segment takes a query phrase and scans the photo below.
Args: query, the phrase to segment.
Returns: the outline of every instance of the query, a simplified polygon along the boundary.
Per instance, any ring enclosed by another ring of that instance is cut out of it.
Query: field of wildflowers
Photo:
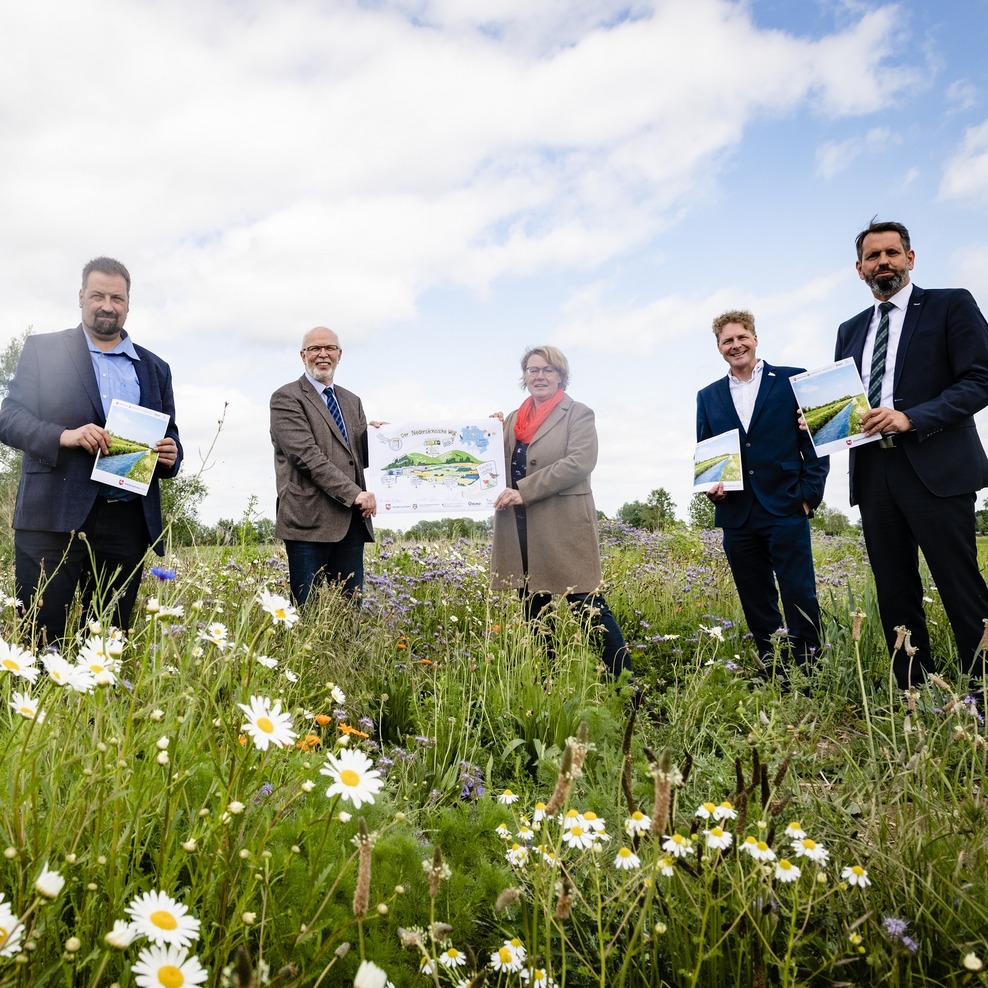
[[[754,668],[716,533],[647,534],[612,523],[603,526],[608,598],[634,651],[641,703],[598,668],[596,644],[563,608],[540,630],[524,625],[516,596],[490,593],[483,540],[413,544],[384,536],[368,550],[368,592],[359,615],[328,591],[300,618],[286,600],[286,566],[278,549],[184,550],[148,572],[134,627],[126,634],[93,622],[62,655],[30,653],[10,599],[0,621],[0,986],[383,985],[526,986],[983,985],[988,954],[988,818],[984,687],[953,673],[904,697],[891,686],[862,548],[855,540],[821,538],[815,545],[828,645],[809,679]],[[950,648],[945,618],[931,589],[930,612],[941,651]]]

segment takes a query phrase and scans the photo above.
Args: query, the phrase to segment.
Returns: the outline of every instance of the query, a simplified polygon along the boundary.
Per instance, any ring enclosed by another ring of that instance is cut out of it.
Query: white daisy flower
[[[521,971],[527,955],[525,949],[517,938],[506,940],[500,948],[491,954],[491,965],[495,971],[517,972]]]
[[[651,826],[651,819],[640,811],[634,811],[624,822],[624,828],[627,834],[632,837],[649,831]]]
[[[841,878],[849,883],[849,885],[864,888],[872,884],[868,876],[867,870],[861,866],[856,864],[844,868],[841,873]]]
[[[793,864],[787,859],[781,859],[776,863],[775,876],[777,880],[787,883],[796,881],[801,876],[801,871],[799,867]]]
[[[741,846],[741,850],[746,852],[755,860],[762,863],[770,863],[776,860],[776,854],[764,840],[759,840],[753,837],[749,836]]]
[[[506,852],[505,857],[508,863],[515,866],[521,866],[525,864],[528,858],[529,850],[526,846],[515,843]]]
[[[9,904],[4,901],[3,893],[0,893],[0,957],[11,957],[18,952],[23,932],[23,927],[18,918],[9,908]]]
[[[796,840],[801,840],[807,836],[805,832],[802,828],[800,822],[792,820],[786,828],[784,832],[786,836]]]
[[[683,857],[695,853],[691,840],[677,833],[676,833],[670,836],[665,836],[662,846],[662,850],[676,858]]]
[[[507,805],[515,803],[519,798],[519,796],[509,789],[504,789],[501,794],[497,798],[499,803]]]
[[[299,615],[292,603],[284,597],[263,590],[258,594],[262,610],[271,615],[275,624],[283,624],[290,629],[299,619]]]
[[[336,684],[330,684],[330,695],[335,702],[341,705],[346,702],[346,697],[343,691]]]
[[[672,858],[664,857],[659,860],[657,864],[657,869],[662,876],[667,877],[672,877],[674,874],[674,864]]]
[[[220,622],[212,622],[207,625],[205,630],[199,633],[199,638],[214,645],[221,651],[229,645],[228,638],[228,631],[225,625]]]
[[[32,684],[36,681],[40,671],[36,665],[37,659],[35,655],[14,644],[9,644],[0,639],[0,670],[5,671],[25,679]]]
[[[46,715],[44,710],[39,711],[37,699],[31,697],[28,693],[24,692],[13,691],[9,703],[10,707],[18,714],[27,719],[35,719],[39,724],[44,722]]]
[[[289,682],[295,684],[298,680],[298,676],[291,670],[287,668],[283,668],[283,673],[285,677]]]
[[[257,662],[266,668],[271,669],[276,668],[278,664],[278,659],[265,655],[259,655],[255,657]]]
[[[704,831],[707,848],[713,850],[723,850],[728,848],[732,842],[732,835],[721,828],[716,826],[708,830]]]
[[[364,803],[374,804],[374,796],[381,790],[383,783],[379,771],[373,768],[373,764],[364,752],[353,749],[341,749],[338,753],[327,753],[327,764],[320,768],[320,773],[333,778],[333,784],[327,789],[327,796],[331,797],[338,794],[352,803],[356,810]]]
[[[804,838],[792,842],[792,847],[797,857],[805,857],[814,862],[820,864],[826,864],[830,853],[821,845],[809,838]]]
[[[564,843],[573,848],[580,848],[587,849],[593,846],[596,842],[597,836],[594,831],[585,828],[577,823],[572,826],[566,827],[562,833],[562,839]]]
[[[57,870],[50,870],[46,861],[41,872],[35,882],[35,889],[38,894],[47,899],[53,900],[58,897],[65,885],[65,880]]]
[[[182,947],[186,947],[199,937],[200,921],[191,916],[187,907],[172,898],[164,892],[152,891],[135,898],[125,909],[139,935],[145,936],[154,943]]]
[[[448,968],[454,968],[466,965],[466,959],[464,955],[454,947],[450,946],[439,954],[438,960],[441,965]]]
[[[282,712],[280,700],[273,703],[265,697],[251,696],[248,704],[237,704],[247,716],[247,722],[241,725],[241,729],[252,737],[258,750],[267,750],[268,746],[285,747],[291,745],[298,736],[292,729],[291,718],[288,713]]]
[[[709,801],[700,805],[696,811],[695,816],[705,819],[712,819],[717,808],[715,803]]]
[[[130,946],[139,934],[137,930],[132,924],[122,920],[115,920],[112,930],[105,934],[104,938],[104,942],[109,946],[116,949],[123,950]]]
[[[730,801],[724,800],[714,809],[713,814],[715,820],[720,821],[737,818],[737,812],[734,810],[733,805]]]
[[[634,870],[640,867],[640,857],[627,847],[620,847],[614,860],[615,867],[621,870]]]
[[[189,956],[187,951],[174,945],[153,945],[141,950],[137,962],[131,968],[138,988],[175,988],[200,985],[206,982],[209,972],[203,968],[195,955]]]
[[[46,669],[51,680],[58,685],[69,688],[82,693],[91,693],[95,685],[95,677],[88,670],[70,663],[57,653],[51,653],[42,657],[42,662]]]
[[[354,988],[385,988],[390,984],[385,971],[371,961],[363,960],[357,970],[353,983]]]

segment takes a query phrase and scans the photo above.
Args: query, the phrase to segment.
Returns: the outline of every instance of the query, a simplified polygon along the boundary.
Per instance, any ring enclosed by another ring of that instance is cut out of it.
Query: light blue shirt
[[[120,342],[111,350],[105,352],[99,349],[86,333],[86,340],[90,353],[103,408],[104,420],[108,417],[111,403],[114,398],[134,404],[139,405],[141,397],[139,381],[133,362],[140,360],[133,343],[126,331],[122,330]]]

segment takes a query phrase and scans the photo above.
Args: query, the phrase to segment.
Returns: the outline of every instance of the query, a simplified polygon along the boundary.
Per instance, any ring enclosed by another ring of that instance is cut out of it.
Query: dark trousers
[[[300,609],[305,603],[318,582],[339,584],[344,595],[357,601],[364,584],[363,558],[367,529],[358,509],[354,509],[351,524],[344,538],[338,542],[317,542],[285,540],[285,544],[289,567],[289,579],[292,598]]]
[[[898,625],[908,629],[917,651],[911,662],[913,684],[922,680],[921,672],[935,670],[924,608],[917,550],[921,548],[954,633],[962,667],[978,672],[982,666],[974,661],[984,630],[983,620],[988,618],[988,588],[978,565],[974,514],[976,497],[974,493],[945,497],[934,496],[917,475],[902,447],[883,449],[876,443],[856,449],[856,474],[863,531],[875,582],[884,633],[892,652]],[[893,667],[900,688],[909,685],[910,659],[900,650]]]
[[[28,605],[35,604],[36,641],[52,644],[65,637],[68,612],[77,587],[81,588],[84,614],[99,615],[111,611],[111,623],[122,629],[127,629],[139,589],[144,560],[150,540],[141,500],[112,501],[99,497],[80,531],[86,539],[66,533],[19,530],[15,531],[15,579],[18,597]]]
[[[808,662],[819,649],[820,612],[817,598],[808,519],[804,514],[785,517],[772,516],[755,500],[747,522],[741,527],[723,529],[723,543],[746,620],[762,659],[774,654],[773,635],[785,626],[794,658],[800,663]],[[785,623],[779,609],[780,594],[785,614]]]
[[[603,595],[595,593],[567,594],[566,599],[574,610],[580,612],[581,618],[601,643],[603,661],[611,675],[616,679],[625,670],[630,672],[632,668],[631,656],[620,628]],[[519,593],[524,603],[526,621],[535,622],[553,599],[550,593],[527,593],[521,589]],[[545,637],[550,653],[554,654],[551,637],[547,632]]]

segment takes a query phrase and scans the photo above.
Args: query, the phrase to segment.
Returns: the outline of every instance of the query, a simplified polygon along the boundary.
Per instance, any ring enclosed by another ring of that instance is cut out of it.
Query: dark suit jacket
[[[894,409],[907,414],[915,428],[901,437],[905,452],[919,477],[934,496],[949,496],[975,492],[988,485],[988,461],[975,426],[974,414],[988,405],[988,324],[970,293],[963,289],[924,290],[914,285],[905,315],[896,357],[893,388]],[[853,357],[860,371],[865,340],[873,311],[873,305],[839,326],[835,359]],[[850,504],[857,504],[855,473],[855,450],[850,451]]]
[[[315,542],[339,542],[346,534],[352,521],[354,500],[365,488],[364,468],[368,465],[367,422],[359,396],[333,384],[352,446],[348,446],[327,407],[323,395],[315,390],[304,374],[299,379],[277,390],[270,400],[270,433],[274,447],[277,493],[276,536],[281,539]],[[365,519],[366,541],[374,541],[371,519]]]
[[[722,377],[699,392],[697,398],[697,440],[701,441],[734,429],[739,429],[744,490],[729,493],[715,508],[715,522],[718,527],[738,528],[746,522],[755,498],[771,514],[782,517],[803,514],[803,500],[813,509],[820,505],[829,468],[829,457],[817,457],[808,434],[798,428],[797,404],[788,378],[803,371],[792,367],[775,367],[763,361],[762,377],[748,430],[742,426],[731,396],[728,377]]]
[[[95,457],[80,448],[60,448],[60,433],[90,423],[105,425],[103,408],[84,331],[80,323],[76,328],[54,333],[28,336],[0,413],[0,441],[23,452],[21,473],[13,522],[14,529],[51,532],[68,532],[80,529],[93,507],[101,485],[90,479]],[[147,496],[141,498],[150,539],[159,555],[164,551],[158,541],[162,533],[159,478],[175,476],[184,456],[176,425],[171,373],[168,365],[148,349],[134,345],[140,359],[134,363],[141,391],[140,405],[169,415],[166,434],[178,443],[178,457],[173,469],[156,468]]]

